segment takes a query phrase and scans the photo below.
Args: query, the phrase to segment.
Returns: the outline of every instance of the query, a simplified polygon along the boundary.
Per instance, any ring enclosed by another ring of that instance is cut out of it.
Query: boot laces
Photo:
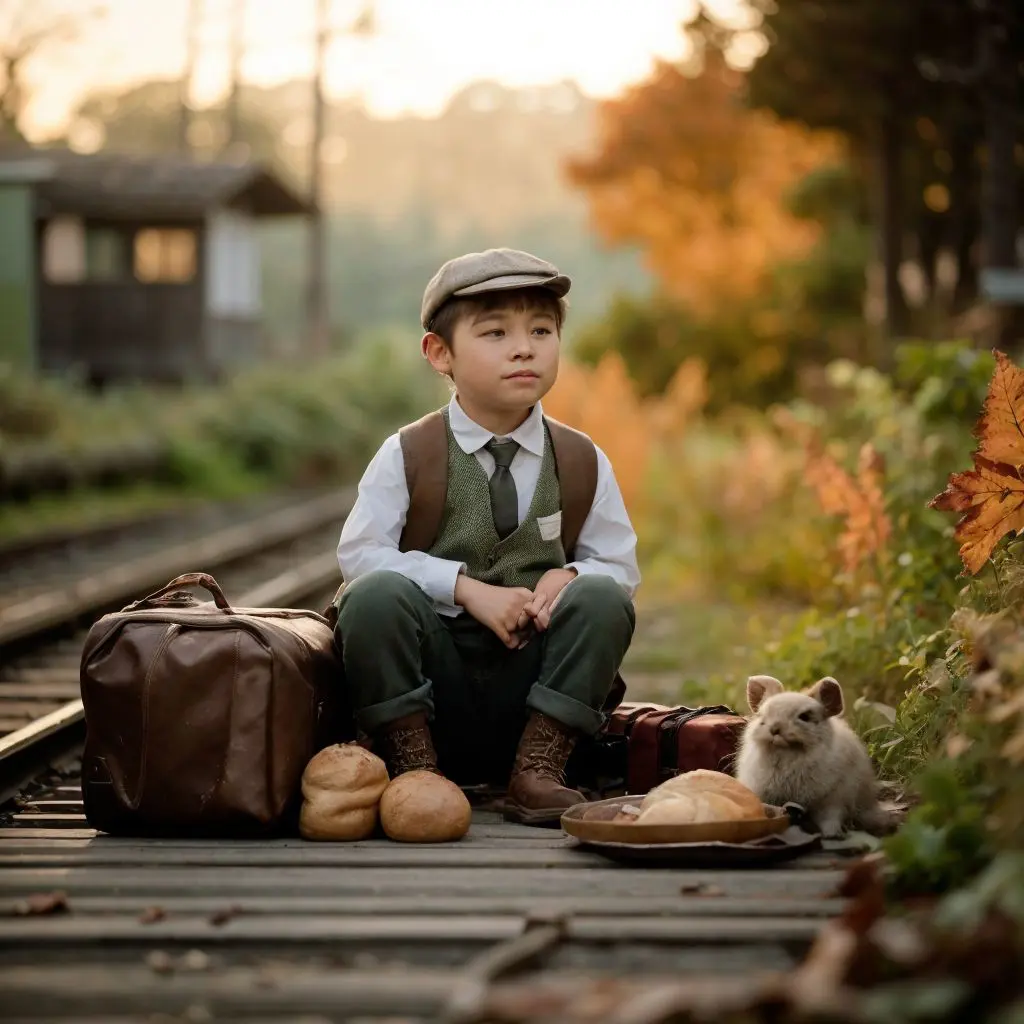
[[[558,785],[565,785],[565,763],[574,745],[573,738],[564,733],[548,720],[542,718],[534,728],[527,744],[525,744],[517,767],[519,771],[531,770],[544,777],[553,779]]]
[[[421,770],[436,771],[436,758],[429,732],[421,727],[395,729],[382,738],[385,749],[385,760],[393,777],[410,771]]]

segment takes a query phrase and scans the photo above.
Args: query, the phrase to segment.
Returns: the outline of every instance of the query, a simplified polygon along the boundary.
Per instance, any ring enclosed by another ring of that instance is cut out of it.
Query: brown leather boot
[[[403,773],[416,770],[425,770],[438,774],[437,759],[425,713],[420,712],[404,716],[390,723],[376,735],[374,746],[387,765],[389,776],[393,779]]]
[[[508,820],[536,826],[558,827],[563,812],[568,808],[586,800],[582,793],[566,787],[564,772],[567,760],[575,745],[576,736],[564,726],[548,716],[534,712],[529,719],[519,744],[502,814]]]

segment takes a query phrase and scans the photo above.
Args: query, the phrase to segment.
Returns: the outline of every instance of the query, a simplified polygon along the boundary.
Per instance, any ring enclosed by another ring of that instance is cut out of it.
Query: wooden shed
[[[8,326],[0,335],[0,359],[48,372],[74,369],[96,383],[128,379],[174,382],[215,378],[264,356],[265,346],[261,322],[261,265],[257,224],[260,218],[309,213],[308,203],[261,163],[202,163],[176,158],[22,150],[15,154],[0,153],[0,320]]]

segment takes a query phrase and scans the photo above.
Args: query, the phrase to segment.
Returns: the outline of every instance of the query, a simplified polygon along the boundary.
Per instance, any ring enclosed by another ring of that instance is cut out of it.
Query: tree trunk
[[[931,309],[936,304],[938,281],[938,260],[942,245],[943,236],[946,225],[946,216],[935,213],[926,207],[921,210],[918,220],[917,235],[918,258],[922,271],[926,292],[925,299],[927,308]]]
[[[951,143],[950,205],[951,235],[950,241],[955,255],[957,273],[950,311],[954,314],[962,313],[976,300],[978,287],[977,264],[973,252],[978,235],[976,137],[975,132],[963,126],[954,133]]]
[[[908,309],[899,277],[899,272],[903,257],[903,208],[902,185],[903,135],[897,107],[894,100],[893,105],[885,111],[880,120],[877,138],[877,176],[879,199],[879,245],[884,274],[884,297],[885,307],[884,328],[886,337],[891,340],[906,331]]]
[[[1016,62],[1010,40],[1009,28],[1014,0],[1003,0],[993,5],[988,24],[982,29],[984,62],[987,72],[982,87],[987,155],[982,192],[982,219],[985,267],[1012,268],[1017,266],[1016,242],[1019,223],[1015,154],[1017,139],[1017,107],[1019,91]],[[1020,322],[1019,307],[995,307],[997,323],[995,334],[996,345],[1007,346],[1016,338],[1015,321]]]

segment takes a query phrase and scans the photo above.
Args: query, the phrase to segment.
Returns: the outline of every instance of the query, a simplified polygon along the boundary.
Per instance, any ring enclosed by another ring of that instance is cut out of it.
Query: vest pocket
[[[559,511],[551,515],[538,517],[536,521],[540,536],[543,541],[553,541],[559,538],[561,533],[562,513]]]

